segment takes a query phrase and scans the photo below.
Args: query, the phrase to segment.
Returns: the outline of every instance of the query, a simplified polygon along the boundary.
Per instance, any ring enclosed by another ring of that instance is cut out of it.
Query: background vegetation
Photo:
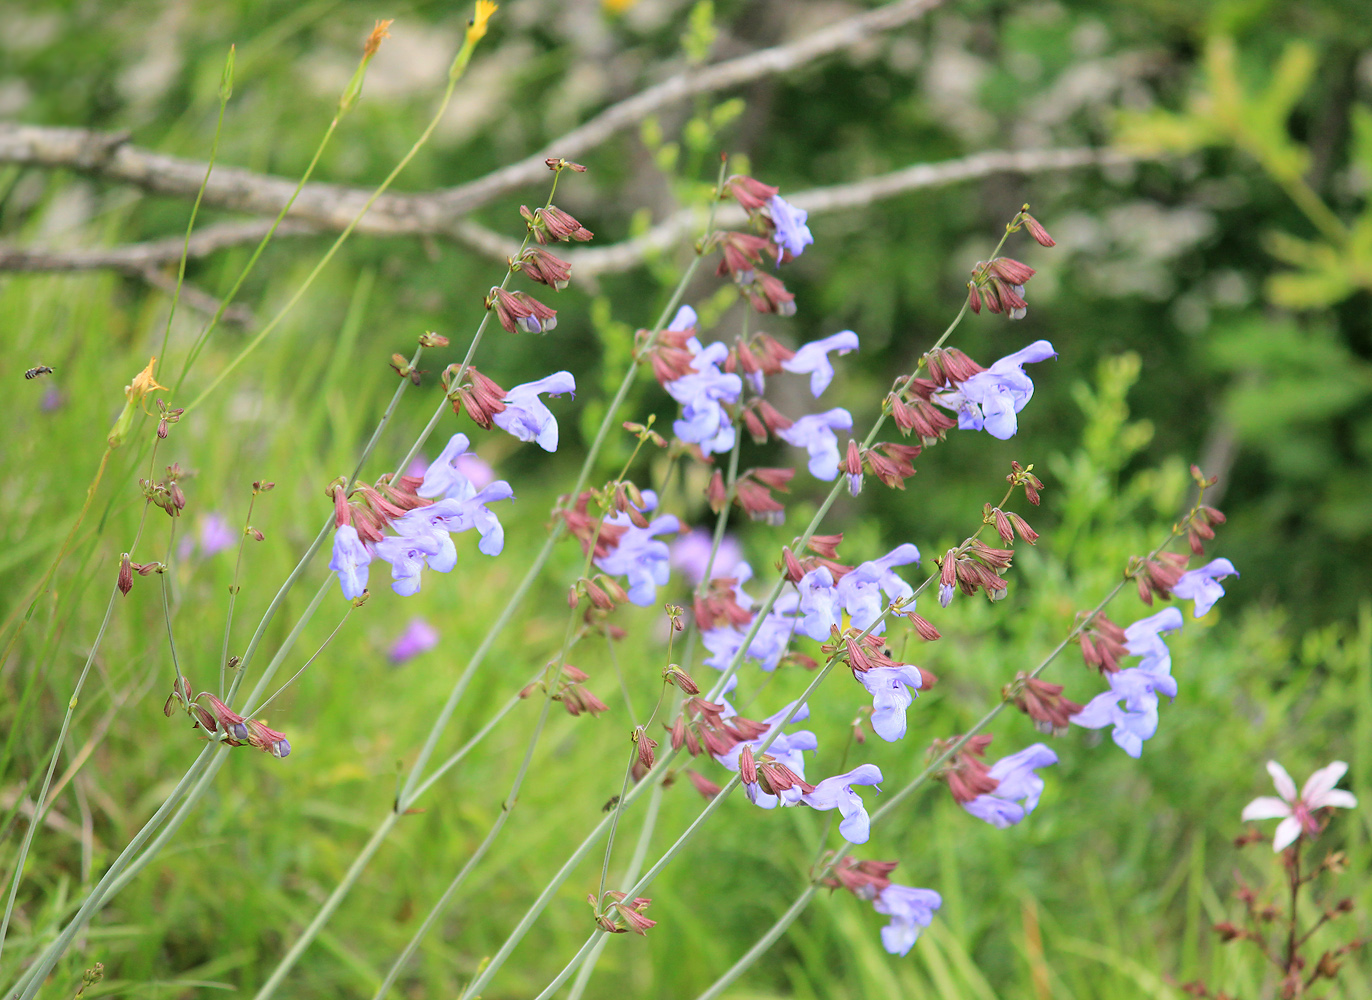
[[[1181,691],[1138,763],[1082,730],[1056,741],[1062,761],[1033,820],[1005,833],[972,822],[937,788],[873,838],[872,856],[900,858],[902,880],[942,891],[946,906],[908,959],[885,956],[871,909],[846,895],[822,896],[734,996],[1167,996],[1194,977],[1256,997],[1264,970],[1213,942],[1208,925],[1229,915],[1240,807],[1267,787],[1261,763],[1275,756],[1297,776],[1342,758],[1364,806],[1333,829],[1351,861],[1346,887],[1367,913],[1372,758],[1372,113],[1372,25],[1357,2],[1136,3],[951,3],[917,23],[795,72],[675,107],[593,152],[558,196],[606,245],[639,232],[695,197],[722,148],[787,193],[988,150],[1119,144],[1144,156],[1132,166],[988,179],[811,217],[816,243],[789,271],[800,312],[765,328],[794,344],[850,327],[863,338],[832,389],[863,425],[895,372],[907,370],[960,306],[966,274],[1025,200],[1060,242],[1057,249],[1010,247],[1037,269],[1026,321],[971,317],[957,343],[984,363],[1041,336],[1059,348],[1012,442],[965,434],[928,453],[905,493],[869,489],[837,510],[848,554],[873,553],[909,539],[929,557],[975,526],[1012,458],[1033,463],[1050,487],[1033,523],[1045,538],[1018,560],[1008,606],[955,601],[922,661],[944,681],[911,709],[912,737],[863,750],[890,775],[914,774],[922,747],[973,722],[1016,669],[1029,669],[1185,506],[1188,462],[1219,474],[1228,523],[1215,547],[1243,572],[1215,613],[1172,642]],[[504,554],[492,562],[466,546],[460,571],[403,601],[383,589],[271,713],[296,748],[284,763],[239,751],[165,857],[121,894],[59,968],[51,995],[75,990],[81,969],[103,960],[108,994],[255,988],[345,868],[393,797],[397,759],[411,760],[436,707],[543,537],[545,519],[627,363],[632,330],[653,320],[685,259],[676,252],[562,291],[555,334],[487,339],[479,365],[506,386],[568,367],[581,390],[559,409],[564,445],[556,457],[492,433],[477,448],[517,489]],[[432,108],[468,12],[445,4],[239,3],[52,4],[8,11],[0,48],[0,115],[27,123],[130,130],[137,145],[187,157],[208,156],[225,50],[238,46],[234,87],[218,161],[293,178],[303,172],[375,17],[397,18],[362,93],[318,168],[319,179],[375,184],[408,149]],[[244,369],[174,431],[164,454],[195,472],[179,525],[153,511],[153,547],[171,553],[214,513],[241,524],[253,478],[278,482],[255,508],[234,644],[245,636],[327,512],[326,483],[349,470],[395,384],[385,359],[431,329],[454,339],[424,362],[433,372],[458,359],[503,264],[454,242],[357,236]],[[439,132],[399,180],[408,191],[456,184],[531,152],[605,105],[709,52],[711,61],[789,39],[857,7],[776,2],[577,4],[517,0],[501,10]],[[0,376],[9,388],[0,470],[0,613],[10,616],[52,559],[82,503],[125,384],[162,342],[168,296],[126,276],[90,274],[0,276]],[[80,760],[30,858],[3,971],[46,939],[200,749],[184,723],[159,714],[170,680],[160,594],[143,579],[118,609],[59,767]],[[695,996],[762,931],[802,885],[822,827],[803,810],[763,815],[738,800],[652,889],[659,926],[647,940],[611,940],[590,995]],[[628,715],[603,648],[577,659],[613,712],[599,719],[557,719],[507,832],[401,982],[411,996],[455,995],[615,791]],[[484,834],[518,764],[536,706],[527,705],[402,825],[288,983],[293,995],[368,995],[452,873]],[[9,873],[24,820],[140,506],[144,452],[117,453],[80,540],[0,675],[0,870]],[[8,244],[66,248],[120,244],[182,233],[189,205],[67,171],[0,166],[0,234]],[[555,650],[577,551],[566,543],[481,674],[445,747],[456,747]],[[277,240],[240,294],[254,320],[215,333],[188,386],[197,393],[299,285],[331,236]],[[179,560],[172,602],[183,665],[205,687],[218,657],[232,555]],[[588,934],[587,866],[486,995],[533,996]],[[654,696],[663,656],[656,611],[624,609],[631,637],[615,655],[636,706]],[[386,434],[379,466],[403,455],[441,391],[430,374]],[[741,528],[753,565],[766,567],[818,498],[802,486],[784,529]],[[236,247],[191,264],[187,280],[212,295],[225,293],[250,251]],[[386,648],[416,614],[439,627],[441,646],[398,668]],[[687,295],[724,337],[737,328],[740,307],[703,277]],[[513,236],[534,188],[481,208],[476,221]],[[665,797],[661,844],[694,817],[699,802],[684,782]],[[858,703],[834,697],[814,706],[813,730],[843,732]],[[179,362],[206,318],[184,304],[173,321],[171,357]],[[669,505],[702,521],[701,482],[660,484]],[[670,415],[669,400],[646,378],[635,386],[628,413]],[[1095,686],[1068,655],[1049,674],[1083,702]],[[999,719],[997,747],[1016,748],[1032,737],[1020,715]],[[281,640],[312,587],[292,597],[269,642]],[[1339,996],[1372,996],[1355,960]],[[333,624],[320,618],[301,640],[312,651]],[[631,445],[618,442],[599,471],[616,471]],[[56,375],[25,384],[21,372],[42,362]],[[783,673],[768,699],[805,682]],[[839,763],[830,740],[814,772]]]

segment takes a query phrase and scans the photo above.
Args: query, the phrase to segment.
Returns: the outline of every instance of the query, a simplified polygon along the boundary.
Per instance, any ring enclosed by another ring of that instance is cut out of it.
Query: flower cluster
[[[555,417],[542,400],[540,395],[556,396],[575,393],[575,379],[569,372],[560,371],[533,382],[518,385],[508,391],[470,365],[462,371],[460,381],[452,382],[457,376],[451,367],[444,375],[444,384],[455,413],[465,410],[474,422],[485,429],[499,427],[523,442],[535,442],[546,451],[555,453],[559,442],[559,428]]]
[[[375,488],[359,485],[348,497],[341,483],[332,488],[336,507],[336,528],[330,569],[337,574],[345,599],[356,600],[366,592],[370,564],[377,558],[391,565],[393,591],[406,597],[418,592],[424,567],[446,573],[455,567],[458,553],[450,535],[475,528],[481,536],[478,549],[488,555],[497,555],[503,550],[504,534],[499,519],[486,505],[514,497],[510,484],[500,479],[478,489],[458,466],[468,453],[468,436],[455,434],[421,479],[401,475],[393,487],[384,483]]]
[[[845,856],[832,865],[829,874],[821,881],[830,888],[845,888],[864,901],[871,901],[877,913],[891,917],[891,922],[880,931],[883,945],[888,953],[902,956],[908,954],[922,930],[932,922],[933,913],[941,907],[942,901],[940,894],[932,890],[905,886],[891,882],[889,876],[899,863],[867,860],[860,861],[852,856]]]

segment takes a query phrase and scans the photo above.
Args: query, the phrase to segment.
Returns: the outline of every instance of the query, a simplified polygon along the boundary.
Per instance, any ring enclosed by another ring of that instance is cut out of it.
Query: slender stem
[[[462,747],[447,758],[422,782],[415,789],[412,798],[417,799],[482,741],[508,713],[525,700],[522,689],[504,704]],[[529,681],[531,685],[542,672],[541,668]]]
[[[621,786],[621,792],[616,797],[614,807],[611,811],[611,824],[603,857],[599,886],[596,896],[596,906],[598,913],[603,905],[606,884],[619,818],[622,812],[621,804],[626,793],[634,764],[638,756],[638,743],[634,742],[628,762],[625,768]]]
[[[590,956],[600,941],[608,937],[607,933],[598,929],[588,938],[581,948],[556,977],[537,996],[534,1000],[546,1000],[554,995]]]
[[[112,617],[119,591],[117,585],[111,593],[105,614],[93,645],[80,674],[68,704],[40,791],[35,801],[35,807],[16,856],[10,890],[6,903],[3,919],[0,923],[0,952],[1,956],[27,857],[34,837],[43,820],[48,804],[48,794],[61,754],[62,747],[71,724],[85,682],[95,659],[97,649]]]
[[[349,618],[355,607],[351,602],[339,622],[320,646],[293,675],[260,705],[255,708],[255,713],[261,713],[265,711],[266,707],[299,678],[312,663],[321,655],[338,633]],[[329,586],[326,580],[325,590]]]
[[[229,93],[226,88],[221,88],[218,114],[214,130],[209,157],[204,176],[195,197],[186,229],[182,253],[179,260],[177,276],[169,309],[160,352],[158,356],[165,359],[173,321],[183,286],[189,252],[189,245],[200,206],[216,160]],[[231,64],[233,56],[233,49],[231,45],[229,59]],[[221,310],[226,307],[221,305]]]
[[[381,824],[387,833],[394,823],[394,817],[410,807],[467,749],[459,752],[426,777],[421,777],[469,684],[545,566],[565,528],[565,521],[557,519],[548,537],[519,584],[473,654],[436,717],[396,799],[395,806]],[[367,857],[359,859],[329,897],[327,914],[321,911],[296,940],[259,991],[256,1000],[265,1000],[273,993],[349,891],[376,850],[373,846]],[[637,363],[628,368],[586,454],[571,494],[574,498],[584,490],[617,414],[637,376]],[[646,341],[650,347],[675,311],[703,258],[698,252],[683,274]],[[578,862],[590,851],[610,821],[607,817],[573,855]],[[717,202],[712,202],[704,244],[712,233]],[[551,890],[541,895],[537,907],[539,912],[551,896]],[[523,927],[531,926],[538,913],[526,914]],[[629,792],[628,799],[634,799],[647,780]],[[564,881],[571,869],[564,868],[557,885]],[[722,185],[724,165],[718,182]]]
[[[626,881],[634,879],[643,868],[656,826],[665,789],[661,782],[655,782],[646,808],[643,825],[627,872],[624,877]],[[586,988],[600,955],[610,939],[610,935],[602,934],[591,953],[585,959],[580,972],[569,996],[569,1000],[579,1000]]]
[[[359,211],[343,230],[286,303],[252,340],[227,364],[222,368],[210,383],[185,409],[189,412],[197,408],[265,339],[293,309],[323,270],[331,261],[375,202],[390,186],[427,142],[445,114],[453,95],[459,75],[450,75],[438,109],[421,135],[370,196]],[[337,124],[337,117],[330,127],[330,135]],[[316,150],[316,161],[320,151]]]
[[[321,584],[316,593],[271,660],[245,701],[240,714],[249,717],[260,710],[259,699],[290,652],[326,595],[330,592],[333,586],[333,580],[326,578]]]
[[[353,861],[344,876],[278,964],[256,995],[256,1000],[271,996],[297,961],[335,912],[403,813],[399,810],[388,811],[366,844]]]
[[[188,786],[197,778],[219,744],[207,745],[153,816],[119,855],[58,936],[44,951],[7,995],[23,1000],[33,1000],[54,966],[90,918],[103,904],[111,884],[132,861],[147,839],[177,803]]]
[[[165,570],[158,574],[161,578],[161,591],[165,625],[167,634],[169,649],[175,672],[178,691],[184,691],[183,676],[179,663],[171,622],[171,611],[169,602],[167,574]],[[174,536],[174,524],[172,531]]]
[[[350,490],[357,481],[367,459],[372,453],[393,416],[402,397],[412,384],[408,378],[401,378],[383,415],[367,444],[364,448],[357,464],[345,485],[345,490]],[[423,355],[424,347],[421,343],[416,349],[409,362],[409,368],[416,368]],[[420,445],[416,444],[394,475],[399,476],[407,466]]]
[[[1290,894],[1289,925],[1287,939],[1286,971],[1289,973],[1295,966],[1297,943],[1298,896],[1301,884],[1300,871],[1300,849],[1299,842],[1290,849],[1289,877],[1290,881]]]
[[[232,626],[243,557],[247,539],[247,530],[251,523],[253,509],[258,492],[255,488],[252,493],[237,551],[233,577],[229,592],[229,603],[226,619],[219,668],[218,696],[223,700],[225,693],[225,680],[228,660]]]

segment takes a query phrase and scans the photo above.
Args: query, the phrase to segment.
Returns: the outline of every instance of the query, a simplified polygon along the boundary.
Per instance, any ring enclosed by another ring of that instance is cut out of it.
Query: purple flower
[[[696,528],[670,544],[670,566],[682,572],[688,583],[694,587],[704,579],[707,564],[710,564],[711,579],[734,576],[731,571],[742,562],[742,550],[736,539],[727,533],[722,539],[711,565],[710,556],[713,549],[713,535],[707,528]]]
[[[698,326],[698,317],[696,312],[690,305],[681,305],[666,329],[678,332]]]
[[[872,728],[881,739],[892,742],[902,739],[907,729],[906,711],[914,699],[914,691],[921,687],[922,677],[918,667],[908,664],[903,664],[893,667],[877,667],[864,672],[856,672],[855,676],[873,698]]]
[[[721,404],[737,402],[742,391],[742,379],[736,374],[722,372],[718,367],[728,356],[728,346],[722,342],[715,342],[703,348],[694,337],[687,342],[694,355],[691,366],[695,373],[673,380],[665,385],[667,392],[682,405],[682,417],[674,422],[673,429],[676,436],[684,442],[700,444],[703,454],[724,453],[732,449],[735,439],[735,430],[731,419]]]
[[[806,449],[809,455],[808,467],[811,474],[820,480],[831,481],[838,475],[840,458],[836,430],[849,430],[853,425],[851,414],[844,408],[835,408],[823,413],[807,415],[796,420],[791,427],[777,432],[778,436],[792,445]]]
[[[337,574],[344,597],[350,601],[365,593],[368,577],[368,567],[373,558],[372,554],[361,541],[355,529],[350,525],[343,525],[336,530],[329,568]]]
[[[1218,581],[1226,577],[1239,575],[1231,562],[1224,558],[1218,558],[1203,567],[1184,573],[1172,590],[1172,594],[1177,598],[1194,600],[1193,618],[1199,618],[1207,614],[1219,598],[1225,595],[1225,591]]]
[[[802,616],[801,631],[816,641],[827,641],[832,627],[842,625],[842,612],[847,612],[853,626],[859,629],[873,628],[878,634],[885,629],[879,618],[887,603],[911,598],[914,590],[892,571],[892,567],[919,562],[919,552],[913,544],[905,543],[879,559],[862,563],[836,584],[828,568],[819,567],[806,573],[797,585],[799,596],[798,609]],[[880,600],[884,591],[889,601]]]
[[[747,657],[756,661],[761,669],[768,672],[775,670],[793,638],[799,621],[794,615],[797,603],[796,594],[788,593],[780,596],[769,613],[763,620],[747,651]],[[701,633],[702,642],[712,655],[702,662],[721,671],[727,670],[742,646],[749,626],[740,628],[724,625]],[[746,563],[740,563],[733,571],[739,582],[733,588],[736,602],[744,609],[751,609],[754,601],[743,589],[743,584],[753,577],[751,567]]]
[[[1142,744],[1156,733],[1158,722],[1158,691],[1175,697],[1176,685],[1170,675],[1160,675],[1141,668],[1130,668],[1109,675],[1110,690],[1097,695],[1069,721],[1085,728],[1097,729],[1113,726],[1112,740],[1131,757],[1140,758]]]
[[[1135,622],[1124,630],[1127,652],[1142,658],[1136,668],[1159,678],[1170,678],[1170,651],[1162,637],[1163,633],[1181,629],[1184,618],[1178,608],[1168,607],[1153,615]],[[1163,691],[1171,697],[1175,697],[1175,682],[1170,691]]]
[[[1022,410],[1033,394],[1033,383],[1023,369],[1023,364],[1039,362],[1058,355],[1047,340],[1039,340],[1023,349],[998,360],[987,369],[972,376],[953,390],[936,394],[934,400],[940,405],[958,413],[959,428],[977,430],[984,429],[994,437],[1005,441],[1017,432],[1016,414]]]
[[[916,545],[905,543],[898,546],[885,556],[862,563],[842,578],[837,585],[839,597],[854,626],[865,630],[878,622],[882,612],[889,603],[911,599],[914,595],[913,588],[893,572],[893,567],[919,563],[920,555]],[[886,595],[887,601],[881,601],[881,593]],[[874,631],[882,631],[880,624]]]
[[[540,392],[550,395],[575,394],[575,380],[569,372],[560,371],[534,382],[519,385],[509,390],[504,400],[505,409],[492,418],[495,424],[522,441],[534,441],[547,452],[555,452],[558,444],[558,427],[555,417],[539,397]]]
[[[215,513],[210,513],[202,521],[199,527],[199,542],[203,556],[210,556],[233,545],[238,537],[229,527],[225,519]]]
[[[1001,759],[990,767],[989,776],[999,781],[997,788],[990,793],[980,795],[962,805],[969,813],[1002,830],[1019,822],[1035,810],[1045,785],[1034,770],[1059,762],[1055,752],[1042,743],[1036,743],[1021,751]]]
[[[423,619],[415,617],[408,625],[389,650],[389,660],[394,665],[399,665],[437,645],[439,637],[437,631]]]
[[[467,450],[470,442],[466,434],[458,433],[453,435],[439,456],[428,467],[419,466],[418,459],[406,474],[423,476],[423,480],[416,492],[427,499],[441,497],[463,500],[471,498],[477,491],[493,481],[495,475],[486,463]]]
[[[796,207],[778,195],[773,195],[768,202],[769,213],[776,228],[773,238],[777,244],[795,256],[799,256],[803,252],[804,247],[813,243],[813,238],[806,224],[808,213]]]
[[[766,752],[803,780],[805,763],[802,752],[817,750],[817,739],[812,731],[800,730],[794,732],[778,734]],[[789,714],[794,703],[790,703],[763,721],[769,727],[756,739],[738,744],[725,754],[715,756],[719,763],[733,772],[739,771],[739,758],[744,745],[751,747],[755,754]],[[771,809],[778,805],[793,806],[800,802],[805,792],[798,786],[783,790],[779,796],[763,791],[756,784],[744,786],[750,800],[760,808]],[[808,718],[808,705],[800,704],[789,724],[799,723]],[[730,718],[737,714],[722,696],[720,700],[726,707],[723,718]]]
[[[914,888],[892,883],[882,890],[872,904],[878,913],[891,916],[891,922],[880,931],[884,948],[891,954],[905,956],[913,946],[923,928],[929,926],[933,918],[933,912],[941,907],[941,895],[930,889]]]
[[[677,516],[669,514],[656,518],[645,528],[634,527],[624,512],[618,512],[608,519],[606,523],[629,525],[616,548],[604,556],[595,560],[595,565],[607,574],[627,577],[629,600],[640,606],[648,606],[654,603],[658,586],[665,585],[669,578],[670,550],[665,542],[657,540],[655,536],[663,534],[675,534],[680,530]],[[654,496],[647,509],[657,506]]]
[[[838,809],[842,817],[839,828],[840,833],[849,843],[856,844],[866,843],[870,834],[870,820],[862,800],[852,788],[854,784],[874,786],[883,780],[882,773],[875,764],[865,763],[846,773],[833,776],[820,781],[812,792],[802,795],[801,801],[818,810]]]
[[[793,357],[781,363],[781,367],[788,372],[811,375],[810,386],[813,396],[817,399],[832,381],[834,371],[827,355],[836,350],[841,356],[859,348],[859,342],[856,333],[850,330],[845,330],[823,339],[805,344],[796,351]]]
[[[374,546],[376,556],[392,566],[393,591],[401,596],[411,596],[419,591],[422,569],[433,560],[436,569],[446,564],[450,570],[456,559],[454,548],[449,564],[447,550],[452,548],[452,543],[445,532],[430,531],[406,536],[386,536]]]
[[[451,497],[440,500],[429,506],[412,510],[393,522],[392,526],[399,534],[414,536],[436,533],[446,539],[447,533],[458,533],[476,528],[481,536],[478,550],[493,557],[503,550],[503,528],[494,512],[487,509],[487,504],[513,498],[513,492],[508,482],[499,479],[464,499]],[[444,558],[437,563],[430,562],[430,567],[441,572],[449,572],[455,564],[456,554],[451,542],[447,539],[447,545],[438,544]],[[453,553],[451,563],[445,560],[450,547]]]

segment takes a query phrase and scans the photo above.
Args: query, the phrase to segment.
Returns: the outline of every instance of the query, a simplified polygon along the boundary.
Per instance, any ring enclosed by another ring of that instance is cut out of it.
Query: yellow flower
[[[160,384],[153,378],[157,359],[153,357],[142,371],[135,376],[131,384],[125,387],[126,398],[129,402],[137,404],[149,393],[156,389],[165,390],[169,388]]]
[[[476,0],[474,16],[467,30],[467,39],[469,43],[474,43],[484,37],[487,32],[487,23],[499,6],[491,0]]]

